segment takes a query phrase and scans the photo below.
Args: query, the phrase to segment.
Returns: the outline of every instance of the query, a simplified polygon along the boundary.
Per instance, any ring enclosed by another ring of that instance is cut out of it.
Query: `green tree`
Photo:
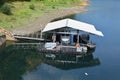
[[[6,3],[1,7],[2,14],[3,13],[9,15],[13,14],[12,13],[11,8],[11,6]]]

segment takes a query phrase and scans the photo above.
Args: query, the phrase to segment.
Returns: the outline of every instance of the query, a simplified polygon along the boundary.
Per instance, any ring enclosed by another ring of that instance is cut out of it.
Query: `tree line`
[[[0,4],[4,4],[6,2],[17,1],[32,1],[30,0],[0,0]]]
[[[43,1],[54,2],[61,1],[65,1],[63,0],[0,0],[0,3],[6,2],[17,1]],[[78,1],[76,0],[70,0],[72,1]],[[68,0],[68,1],[69,1],[69,0]]]

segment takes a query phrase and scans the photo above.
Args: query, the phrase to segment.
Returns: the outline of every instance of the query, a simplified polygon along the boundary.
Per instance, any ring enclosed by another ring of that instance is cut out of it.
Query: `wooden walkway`
[[[41,32],[39,33],[33,34],[35,33],[27,35],[23,34],[19,35],[14,34],[11,32],[1,27],[0,28],[0,33],[2,33],[6,35],[6,40],[17,40],[15,39],[21,40],[19,39],[24,40],[32,40],[41,41],[45,41],[42,37],[42,33]]]
[[[18,39],[31,40],[44,41],[44,39],[42,38],[28,37],[26,36],[17,36],[13,35],[14,38]]]

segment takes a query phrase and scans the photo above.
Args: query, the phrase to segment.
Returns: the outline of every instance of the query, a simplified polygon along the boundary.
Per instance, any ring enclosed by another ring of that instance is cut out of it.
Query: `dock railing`
[[[38,48],[42,47],[42,43],[14,43],[12,44],[15,49],[21,49],[19,48],[26,49],[40,49]]]

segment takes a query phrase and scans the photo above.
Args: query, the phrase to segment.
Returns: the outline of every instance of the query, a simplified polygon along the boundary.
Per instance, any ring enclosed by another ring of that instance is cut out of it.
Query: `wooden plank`
[[[44,41],[44,39],[38,38],[30,37],[18,36],[13,36],[14,38],[21,39],[26,39],[33,40],[37,40]]]

